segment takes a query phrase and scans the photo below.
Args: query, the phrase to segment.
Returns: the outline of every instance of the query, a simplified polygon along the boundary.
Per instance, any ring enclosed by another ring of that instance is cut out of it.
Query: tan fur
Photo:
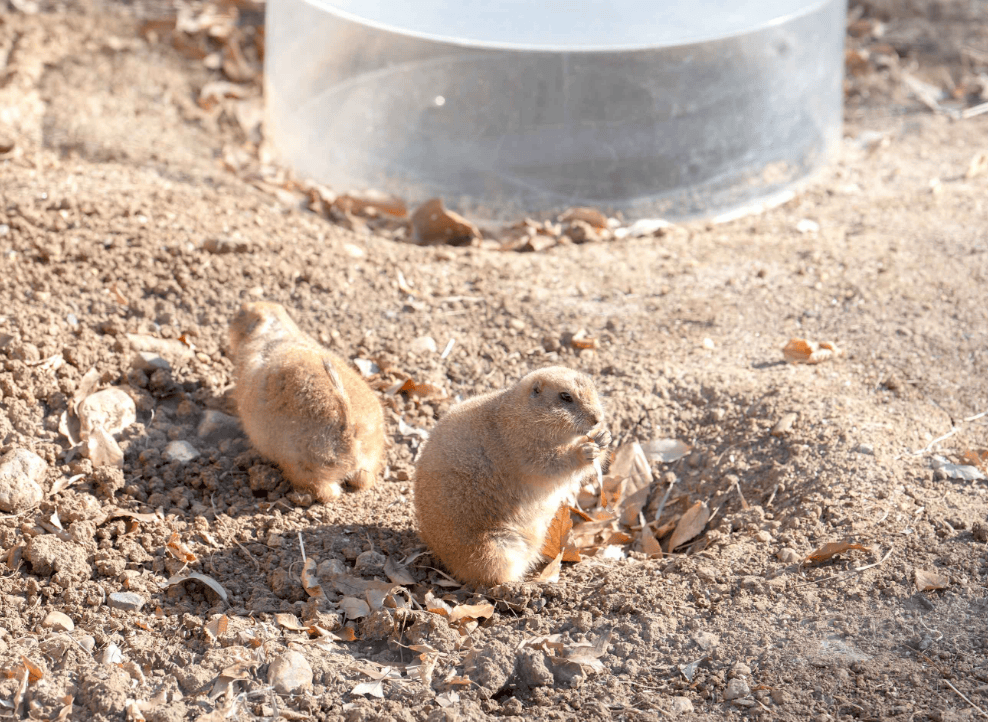
[[[415,469],[415,504],[420,534],[431,550],[460,581],[490,585],[520,580],[539,559],[548,525],[563,499],[593,473],[592,461],[602,455],[611,438],[604,428],[604,411],[592,380],[584,374],[558,366],[540,369],[525,376],[512,388],[475,397],[455,407],[438,422],[425,445]],[[569,393],[574,401],[566,403],[559,394]]]
[[[265,302],[245,303],[230,325],[229,336],[237,380],[234,395],[244,430],[259,453],[277,464],[297,490],[308,492],[324,503],[340,496],[342,482],[359,489],[373,487],[382,472],[384,456],[384,425],[381,404],[366,382],[341,358],[327,350],[300,329],[280,304]]]

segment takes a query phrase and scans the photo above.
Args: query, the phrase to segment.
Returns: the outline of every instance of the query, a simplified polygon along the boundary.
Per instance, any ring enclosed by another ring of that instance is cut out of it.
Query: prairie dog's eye
[[[561,400],[567,403],[573,403],[573,398],[571,394],[567,392],[561,392],[559,396]]]

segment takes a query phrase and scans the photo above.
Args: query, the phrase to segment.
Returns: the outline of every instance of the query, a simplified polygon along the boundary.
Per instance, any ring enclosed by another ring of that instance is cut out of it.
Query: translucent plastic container
[[[812,173],[827,161],[840,140],[846,0],[537,0],[410,0],[271,0],[267,5],[266,52],[267,128],[282,159],[299,172],[341,191],[374,189],[402,196],[412,204],[435,196],[474,219],[510,220],[585,204],[632,219],[646,217],[678,218],[717,214],[772,196]]]

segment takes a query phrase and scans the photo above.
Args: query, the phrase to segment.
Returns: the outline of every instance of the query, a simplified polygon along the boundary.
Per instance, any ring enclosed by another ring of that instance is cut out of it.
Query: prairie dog
[[[373,487],[382,471],[384,455],[384,427],[382,407],[373,391],[346,362],[317,343],[297,326],[282,305],[268,302],[245,303],[230,324],[229,337],[236,373],[235,400],[245,431],[258,452],[278,465],[297,491],[308,492],[323,503],[340,497],[342,482],[359,489]]]
[[[564,499],[594,473],[593,462],[602,456],[611,436],[604,426],[604,411],[592,379],[583,373],[557,366],[531,372],[510,388],[478,396],[459,404],[437,423],[426,442],[415,469],[415,507],[421,538],[459,581],[491,585],[521,580],[539,558],[548,525]]]

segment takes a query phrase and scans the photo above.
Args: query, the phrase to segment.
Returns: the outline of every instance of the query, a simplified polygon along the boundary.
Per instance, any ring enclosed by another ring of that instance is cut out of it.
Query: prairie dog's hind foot
[[[345,479],[347,485],[351,488],[357,490],[361,490],[368,489],[376,485],[377,479],[375,475],[369,471],[364,469],[357,469],[350,476]]]

